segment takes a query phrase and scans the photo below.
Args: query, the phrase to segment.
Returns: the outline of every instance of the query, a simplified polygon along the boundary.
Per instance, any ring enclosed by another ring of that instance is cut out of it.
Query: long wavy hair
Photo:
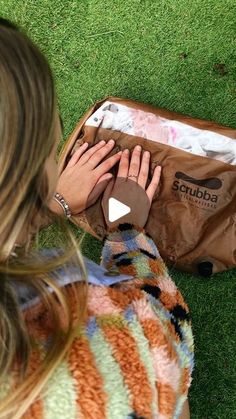
[[[63,218],[53,214],[48,207],[49,198],[49,184],[45,167],[45,163],[58,139],[59,132],[58,128],[59,114],[52,72],[46,59],[40,50],[29,38],[23,29],[6,19],[0,19],[0,418],[21,418],[40,393],[60,362],[66,357],[75,335],[82,326],[85,318],[87,299],[87,286],[86,273],[79,247],[80,246],[68,224]],[[29,357],[36,346],[29,333],[24,313],[19,304],[19,300],[12,279],[19,284],[36,290],[52,320],[53,333],[42,362],[36,370],[28,374]],[[44,260],[31,249],[40,229],[40,220],[51,220],[59,225],[65,237],[65,245],[62,254]],[[59,266],[68,267],[70,263],[76,263],[82,280],[69,286],[77,303],[76,316],[70,308],[67,287],[60,287],[52,274]],[[6,383],[16,360],[20,365],[19,380],[9,395]],[[18,249],[18,257],[12,256],[16,253],[15,245],[20,232],[27,227],[29,235],[25,247]],[[54,291],[49,293],[49,287]],[[63,316],[64,322],[59,321]]]

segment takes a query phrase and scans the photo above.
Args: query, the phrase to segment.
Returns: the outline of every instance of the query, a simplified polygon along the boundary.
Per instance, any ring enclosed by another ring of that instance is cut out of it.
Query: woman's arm
[[[108,234],[105,241],[102,253],[102,265],[109,270],[114,270],[140,278],[145,279],[152,279],[159,276],[168,275],[167,267],[162,259],[156,246],[151,237],[146,234],[144,229],[127,223],[125,224],[120,224],[115,231]]]
[[[133,275],[133,279],[114,284],[113,286],[126,294],[130,300],[131,305],[134,305],[143,319],[153,319],[153,315],[156,314],[159,324],[165,324],[167,341],[174,342],[172,348],[173,354],[176,350],[181,367],[179,372],[180,376],[178,386],[178,396],[176,400],[175,412],[179,414],[179,418],[186,419],[190,417],[187,409],[188,405],[186,401],[194,364],[194,346],[189,309],[180,292],[171,278],[167,268],[156,246],[151,237],[146,234],[144,229],[138,228],[132,228],[132,225],[124,224],[119,226],[117,230],[112,232],[106,238],[102,252],[102,265],[108,270],[123,274]],[[155,346],[150,349],[154,354],[156,349],[158,354],[162,350]],[[159,334],[158,329],[154,332]],[[155,354],[153,355],[156,363]]]
[[[120,152],[116,153],[103,162],[102,161],[112,150],[115,144],[114,140],[110,140],[109,142],[101,141],[88,149],[88,143],[84,143],[72,156],[67,165],[61,174],[58,180],[56,191],[60,193],[68,204],[72,214],[78,214],[95,202],[104,190],[112,176],[109,171],[119,160],[121,156]],[[36,225],[41,229],[50,225],[54,220],[50,217],[38,215]],[[49,206],[52,212],[60,216],[64,216],[64,212],[61,206],[53,199],[51,198]]]
[[[169,275],[168,269],[151,237],[147,234],[143,228],[135,227],[130,224],[121,224],[115,231],[110,233],[105,240],[102,255],[101,264],[109,271],[115,271],[121,274],[127,274],[133,276],[134,279],[120,283],[120,287],[131,288],[135,287],[143,289],[154,297],[158,299],[173,316],[173,321],[176,322],[176,328],[186,322],[190,323],[189,309],[181,294]]]

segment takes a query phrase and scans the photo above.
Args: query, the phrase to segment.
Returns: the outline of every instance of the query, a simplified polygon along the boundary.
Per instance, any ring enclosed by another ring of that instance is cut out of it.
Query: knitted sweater
[[[101,264],[108,269],[115,269],[122,274],[132,275],[133,279],[117,283],[112,286],[89,285],[88,297],[87,318],[83,332],[74,339],[67,358],[58,366],[40,396],[31,406],[23,418],[64,419],[84,418],[99,419],[154,418],[163,419],[179,417],[190,386],[193,363],[193,339],[188,308],[177,288],[169,276],[168,271],[152,239],[146,235],[144,229],[131,229],[129,225],[123,225],[116,231],[109,234],[105,241],[102,253]],[[38,303],[23,312],[28,326],[39,339],[48,339],[47,320],[42,311],[42,305]],[[30,367],[33,371],[40,362],[40,352],[35,350],[30,359]],[[71,304],[72,310],[74,302],[71,296]]]

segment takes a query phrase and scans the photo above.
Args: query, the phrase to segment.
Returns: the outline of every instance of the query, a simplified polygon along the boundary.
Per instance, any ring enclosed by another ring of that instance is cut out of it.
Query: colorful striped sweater
[[[162,419],[179,417],[190,386],[194,361],[193,356],[193,339],[188,308],[182,296],[169,276],[168,271],[152,239],[146,235],[143,229],[131,229],[129,225],[122,225],[120,229],[109,234],[105,241],[102,253],[101,264],[108,269],[115,269],[124,274],[132,275],[133,279],[107,287],[103,286],[89,285],[87,320],[83,333],[74,339],[67,358],[57,368],[48,382],[40,398],[33,403],[23,418],[64,419],[86,418],[97,419],[155,418]],[[36,335],[48,337],[45,331],[46,323],[39,303],[25,310],[25,317],[29,326]],[[36,352],[31,358],[31,369],[37,368],[40,358]]]

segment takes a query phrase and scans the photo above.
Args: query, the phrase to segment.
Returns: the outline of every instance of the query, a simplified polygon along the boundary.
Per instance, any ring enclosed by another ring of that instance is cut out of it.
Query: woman
[[[172,281],[152,239],[145,234],[144,228],[154,193],[160,179],[160,168],[156,168],[150,185],[146,188],[150,158],[149,153],[142,153],[138,146],[130,156],[126,150],[103,161],[114,146],[114,142],[100,143],[88,150],[85,144],[74,154],[61,176],[57,179],[56,149],[62,135],[53,78],[49,65],[40,51],[24,33],[11,22],[0,19],[0,242],[0,331],[1,335],[0,348],[0,418],[7,418],[115,418],[189,418],[187,398],[193,366],[193,342],[188,307]],[[109,231],[102,252],[102,266],[111,271],[133,277],[109,286],[87,284],[84,262],[73,234],[65,221],[64,208],[53,196],[57,191],[64,199],[73,215],[93,203],[106,188],[103,200],[104,215],[107,220],[107,201],[113,189],[122,187],[115,178],[111,181],[110,168],[119,163],[118,176],[139,184],[136,198],[142,197],[144,191],[149,203],[134,219]],[[42,226],[54,221],[59,223],[67,241],[67,250],[43,255],[32,249],[33,238]],[[31,302],[25,297],[26,305],[20,305],[22,295],[34,289],[38,297]],[[58,282],[68,271],[72,281],[63,286]],[[76,265],[79,276],[72,280],[71,267]]]

